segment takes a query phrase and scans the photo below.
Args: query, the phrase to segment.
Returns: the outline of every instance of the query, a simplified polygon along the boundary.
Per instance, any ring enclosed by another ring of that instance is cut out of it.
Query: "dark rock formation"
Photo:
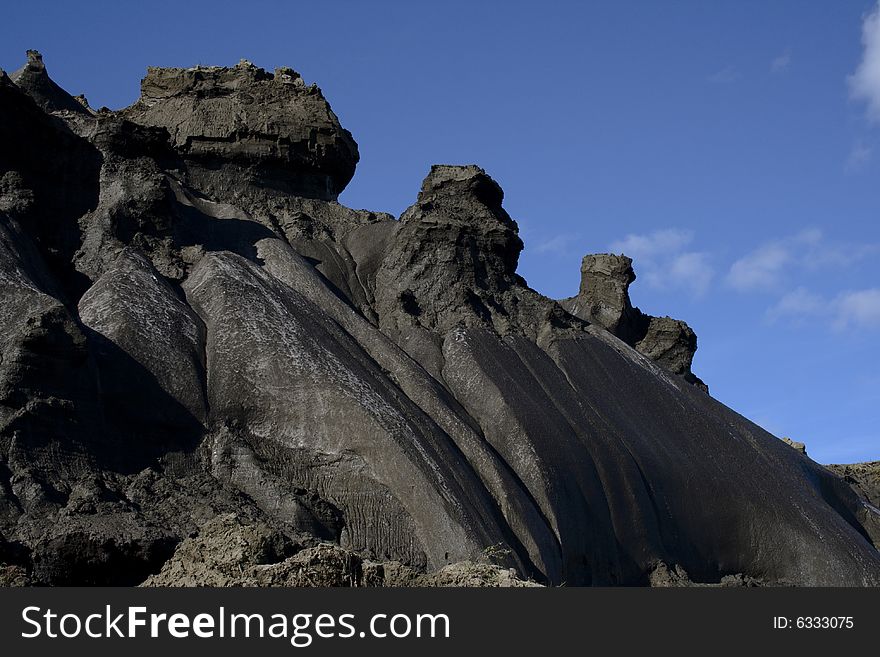
[[[526,587],[539,585],[518,578],[515,571],[486,562],[462,562],[443,567],[437,572],[426,574],[398,562],[367,562],[357,553],[326,543],[306,547],[292,543],[288,537],[264,523],[246,524],[232,514],[225,514],[206,522],[195,535],[184,540],[158,573],[148,578],[142,586],[183,586],[398,587],[450,586],[455,587]],[[19,571],[11,570],[6,577],[22,577]]]
[[[270,74],[245,62],[232,68],[149,69],[139,102],[121,112],[93,112],[51,83],[39,58],[32,54],[17,83],[0,74],[0,482],[0,583],[45,584],[522,585],[526,579],[549,584],[761,584],[870,585],[880,584],[880,513],[837,477],[688,383],[696,338],[683,322],[646,316],[630,305],[627,289],[634,277],[628,257],[588,256],[579,297],[558,303],[529,288],[515,270],[522,243],[497,183],[476,166],[433,166],[415,203],[400,218],[344,207],[334,200],[353,174],[358,150],[319,92],[288,68]]]
[[[644,331],[643,316],[632,307],[628,292],[629,286],[636,278],[630,258],[622,255],[604,254],[584,256],[581,266],[581,280],[578,296],[560,302],[570,312],[589,321],[600,325],[630,344],[634,344]]]
[[[299,74],[288,68],[277,69],[273,75],[243,60],[234,68],[198,67],[187,69],[150,68],[141,85],[141,99],[123,113],[137,124],[162,127],[168,130],[172,145],[187,161],[190,175],[199,189],[224,200],[232,193],[246,195],[268,191],[333,201],[352,178],[359,155],[356,144],[349,132],[342,128],[317,86],[306,86]]]
[[[604,327],[613,334],[673,374],[680,375],[687,381],[708,392],[708,387],[690,371],[697,347],[697,337],[691,328],[683,321],[665,317],[654,317],[643,313],[632,305],[629,296],[629,285],[637,279],[632,266],[632,259],[624,255],[604,254],[586,255],[582,260],[580,289],[577,296],[560,301],[560,305],[576,316]]]
[[[37,103],[43,102],[39,86],[21,89],[0,71],[0,142],[4,145],[0,152],[0,190],[7,215],[16,220],[40,250],[42,257],[55,276],[56,283],[65,293],[80,294],[88,283],[75,275],[71,260],[80,243],[80,234],[77,219],[97,206],[100,187],[101,152],[86,140],[77,135],[70,126],[89,119],[63,111],[57,113],[70,119],[70,124],[42,110]],[[40,60],[39,65],[40,76],[48,78]]]
[[[880,461],[863,463],[831,465],[826,467],[842,478],[865,500],[876,508],[880,510]]]
[[[49,112],[64,111],[85,114],[90,113],[84,104],[71,96],[54,82],[48,75],[40,53],[34,50],[27,50],[27,64],[11,75],[11,79],[17,86],[26,93],[43,109]]]
[[[119,432],[125,432],[141,441],[159,442],[166,448],[176,442],[172,437],[199,435],[208,414],[204,364],[205,330],[200,319],[142,255],[128,247],[83,296],[78,303],[80,322],[93,332],[92,341],[97,362],[106,417],[113,422]]]

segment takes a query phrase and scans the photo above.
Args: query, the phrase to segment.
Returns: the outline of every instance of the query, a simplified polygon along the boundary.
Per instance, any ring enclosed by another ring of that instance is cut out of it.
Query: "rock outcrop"
[[[827,466],[830,470],[842,478],[865,500],[876,508],[880,510],[880,461],[862,463],[848,464],[837,464]]]
[[[697,337],[693,330],[682,320],[646,315],[632,305],[629,296],[629,286],[637,279],[632,266],[632,259],[624,255],[606,254],[585,255],[581,267],[581,282],[578,295],[561,301],[560,305],[574,315],[601,326],[670,372],[683,377],[687,381],[708,392],[708,388],[691,370],[693,358],[697,348]]]
[[[141,85],[141,98],[123,114],[136,124],[166,128],[172,145],[187,162],[189,175],[201,190],[216,198],[226,199],[231,194],[247,195],[256,191],[334,200],[352,178],[359,157],[356,143],[349,132],[344,130],[316,85],[307,86],[299,74],[289,68],[280,68],[271,74],[244,60],[234,67],[198,67],[187,69],[150,68]]]
[[[148,578],[142,586],[191,586],[380,587],[527,587],[540,585],[519,578],[513,569],[504,569],[487,561],[454,563],[427,574],[398,562],[381,563],[364,560],[359,554],[328,543],[310,545],[293,543],[289,537],[262,523],[246,524],[232,514],[218,516],[205,523],[195,535],[184,540],[165,563],[159,573]],[[6,578],[22,577],[21,573],[10,569]]]
[[[316,87],[306,85],[291,68],[268,73],[252,65],[148,70],[138,102],[122,111],[92,111],[51,82],[38,54],[32,52],[16,83],[0,75],[0,163],[0,582],[21,584],[318,585],[731,584],[880,585],[880,513],[844,481],[708,396],[689,370],[697,338],[682,321],[645,316],[628,301],[633,263],[623,256],[588,256],[579,296],[559,303],[529,288],[516,271],[522,243],[497,183],[478,166],[434,166],[413,205],[399,217],[345,207],[335,200],[354,172],[358,149]]]
[[[27,50],[27,63],[21,68],[12,74],[11,79],[16,85],[26,93],[44,110],[50,112],[70,112],[82,114],[89,114],[87,107],[58,86],[48,75],[40,53],[34,50]]]
[[[807,452],[805,443],[801,442],[795,441],[788,437],[782,437],[781,440],[790,447],[802,454],[806,456]]]

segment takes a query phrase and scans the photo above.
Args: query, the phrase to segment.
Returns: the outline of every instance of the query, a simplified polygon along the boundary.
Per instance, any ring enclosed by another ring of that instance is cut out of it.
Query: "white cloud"
[[[830,322],[831,327],[838,331],[854,328],[867,329],[880,328],[880,288],[874,288],[843,292],[834,298],[828,299],[800,287],[786,294],[772,307],[767,312],[767,317],[771,322],[783,319],[802,321],[807,319],[824,318]]]
[[[814,246],[818,245],[823,241],[824,235],[821,229],[813,227],[807,228],[794,235],[791,239],[794,244]]]
[[[727,275],[727,282],[737,290],[744,291],[755,289],[773,289],[778,287],[786,268],[792,260],[792,255],[789,248],[781,243],[770,243],[762,246],[733,263]]]
[[[772,60],[770,67],[771,73],[778,74],[787,71],[791,64],[792,57],[790,48],[789,48]]]
[[[796,234],[762,244],[733,263],[726,277],[727,284],[740,291],[762,291],[771,292],[784,286],[789,272],[794,269],[816,270],[823,268],[837,268],[850,266],[854,263],[880,251],[880,244],[870,244],[830,243],[819,229],[807,228]]]
[[[845,166],[845,171],[850,173],[862,170],[870,162],[872,155],[872,148],[866,145],[861,141],[857,141],[852,147],[847,158]]]
[[[859,328],[869,328],[880,327],[880,288],[873,288],[864,290],[847,292],[841,295],[836,301],[836,313],[834,324],[835,329],[843,330],[852,326]]]
[[[733,66],[728,66],[710,74],[707,78],[708,81],[715,84],[728,84],[734,82],[740,78],[740,72]]]
[[[567,252],[575,239],[572,235],[558,235],[539,243],[534,248],[535,252],[542,254],[550,253],[563,254]]]
[[[704,295],[710,286],[715,273],[707,253],[685,250],[694,240],[694,232],[677,229],[665,229],[646,234],[629,234],[624,239],[613,242],[610,246],[610,250],[615,253],[622,253],[633,258],[637,274],[651,286],[658,289],[685,289],[697,298]]]
[[[865,101],[868,105],[867,112],[869,119],[875,121],[880,121],[880,2],[874,10],[864,18],[862,26],[862,36],[863,52],[862,59],[854,73],[847,78],[852,98]]]
[[[673,259],[669,268],[669,279],[672,285],[688,288],[698,297],[703,296],[707,291],[714,276],[714,270],[709,261],[709,254],[700,252],[689,252],[680,254]]]
[[[880,243],[864,243],[860,244],[846,243],[822,243],[814,248],[810,248],[803,256],[801,264],[807,269],[814,270],[828,268],[845,268],[874,255],[880,254]]]
[[[628,234],[624,239],[613,242],[610,247],[614,253],[623,253],[635,259],[640,258],[650,259],[659,256],[666,256],[680,251],[692,242],[694,236],[692,231],[673,229],[665,229],[642,235],[634,234]]]
[[[786,294],[772,307],[767,312],[767,318],[773,321],[783,318],[803,319],[816,316],[828,311],[829,304],[819,295],[809,292],[806,288],[800,287]]]

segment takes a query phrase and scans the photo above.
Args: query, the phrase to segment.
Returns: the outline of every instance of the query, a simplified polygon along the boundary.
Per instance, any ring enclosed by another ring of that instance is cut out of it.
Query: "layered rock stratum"
[[[345,207],[336,200],[354,173],[359,151],[319,90],[287,67],[269,73],[245,61],[231,68],[148,69],[138,101],[122,111],[94,110],[53,83],[39,54],[30,50],[25,68],[0,80],[0,579],[13,584],[282,585],[682,585],[880,585],[880,511],[838,476],[713,399],[691,369],[697,336],[683,321],[645,315],[629,302],[633,261],[619,254],[586,256],[579,293],[555,302],[530,288],[516,270],[523,244],[498,184],[478,166],[434,166],[402,217]]]

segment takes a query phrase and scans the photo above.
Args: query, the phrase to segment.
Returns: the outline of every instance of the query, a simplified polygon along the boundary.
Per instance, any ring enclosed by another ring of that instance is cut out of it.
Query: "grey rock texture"
[[[863,463],[829,465],[827,468],[842,478],[864,499],[876,508],[880,508],[880,461]]]
[[[327,543],[308,546],[293,542],[285,535],[263,523],[246,524],[232,513],[215,517],[201,526],[195,535],[184,540],[158,573],[149,577],[142,585],[147,587],[170,586],[193,586],[380,587],[526,587],[539,585],[519,578],[513,569],[507,569],[485,562],[461,562],[446,566],[435,572],[426,574],[398,562],[366,562],[358,553]],[[10,567],[5,576],[10,579],[23,577],[22,573]]]
[[[166,282],[145,257],[127,247],[109,268],[79,300],[78,311],[81,323],[92,331],[104,405],[116,420],[120,431],[144,435],[152,430],[154,440],[164,435],[185,433],[189,429],[198,429],[207,419],[207,394],[205,388],[205,329],[201,321],[172,287]],[[130,422],[137,417],[135,428]]]
[[[629,343],[634,343],[643,329],[640,314],[632,307],[628,292],[630,284],[637,280],[632,265],[632,259],[624,255],[604,254],[585,255],[581,264],[581,279],[578,295],[562,302],[570,312],[587,320],[598,324]]]
[[[571,313],[585,320],[604,327],[613,334],[673,374],[680,375],[687,381],[708,392],[708,388],[691,370],[693,358],[697,348],[697,337],[693,330],[682,320],[646,315],[632,305],[629,296],[629,286],[637,279],[632,266],[632,259],[624,255],[606,254],[586,255],[582,260],[580,289],[577,296],[562,300],[560,304]]]
[[[657,588],[719,587],[725,588],[738,587],[752,587],[767,586],[764,582],[753,577],[736,574],[726,575],[717,583],[701,583],[693,582],[685,570],[678,565],[671,566],[660,562],[650,574],[649,579],[649,586]],[[785,582],[777,581],[772,584],[778,586],[786,586]]]
[[[27,63],[11,75],[11,79],[17,86],[24,91],[43,109],[50,112],[63,111],[85,114],[89,113],[87,107],[75,99],[55,83],[48,75],[40,53],[34,50],[27,50]]]
[[[781,440],[786,444],[800,453],[807,456],[806,444],[802,442],[795,441],[788,437],[782,437]]]
[[[61,584],[410,586],[415,585],[877,585],[880,581],[880,511],[838,477],[705,394],[690,369],[697,338],[683,321],[645,316],[628,301],[633,263],[623,256],[587,256],[579,296],[558,303],[529,288],[515,270],[523,246],[498,184],[478,166],[432,166],[413,205],[397,220],[384,213],[350,209],[335,200],[354,172],[358,149],[321,94],[289,68],[268,73],[246,62],[231,68],[149,69],[139,100],[127,110],[94,112],[52,83],[40,58],[34,53],[16,81],[0,78],[0,156],[0,584]]]
[[[234,67],[198,67],[187,69],[150,68],[141,85],[141,99],[125,111],[126,117],[138,124],[162,127],[169,131],[172,146],[188,161],[190,175],[202,190],[222,199],[231,192],[247,195],[257,188],[333,201],[352,178],[358,158],[357,146],[349,132],[343,129],[316,85],[306,86],[299,74],[288,68],[277,69],[273,75],[243,60]]]

